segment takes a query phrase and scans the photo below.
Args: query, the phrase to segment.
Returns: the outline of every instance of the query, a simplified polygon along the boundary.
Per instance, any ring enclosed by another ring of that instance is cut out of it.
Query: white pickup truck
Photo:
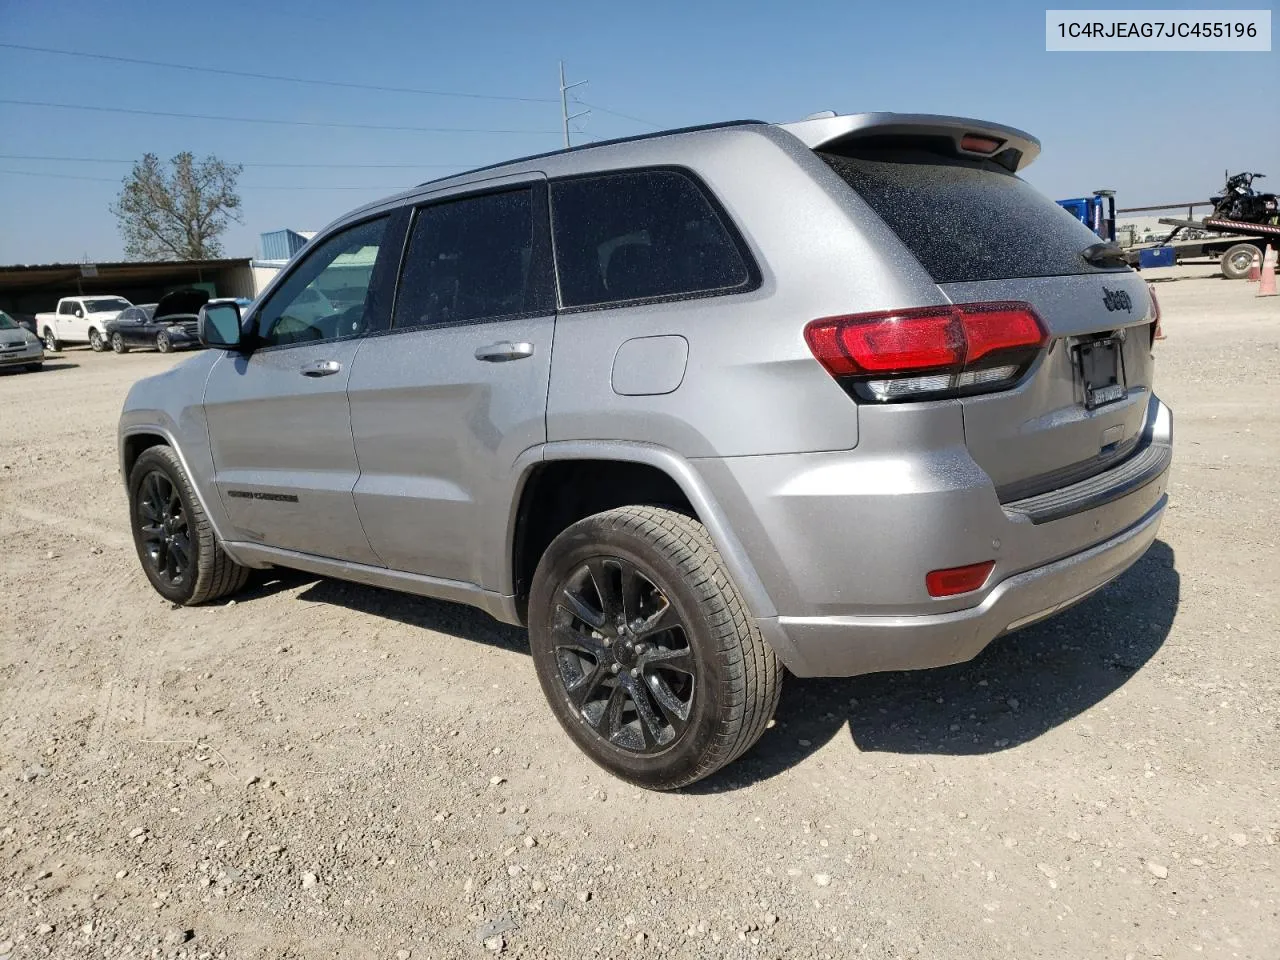
[[[105,328],[107,322],[114,319],[124,310],[133,306],[128,300],[117,296],[80,296],[61,298],[55,311],[36,314],[37,327],[48,351],[57,352],[64,343],[88,343],[94,351],[101,352],[108,344]]]

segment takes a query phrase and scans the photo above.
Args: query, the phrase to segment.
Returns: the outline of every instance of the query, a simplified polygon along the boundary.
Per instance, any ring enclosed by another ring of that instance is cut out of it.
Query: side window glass
[[[329,340],[361,334],[367,329],[370,286],[389,218],[381,217],[347,229],[326,239],[307,255],[258,312],[257,328],[260,342],[272,346]]]
[[[74,306],[73,302],[64,302],[59,305],[59,314],[66,315],[73,314]]]
[[[676,171],[656,170],[601,175],[554,182],[551,186],[552,221],[562,302],[569,307],[735,291],[750,284],[750,271],[724,222],[700,187],[689,177]]]
[[[553,309],[544,293],[549,288],[535,276],[533,196],[528,188],[437,203],[420,209],[414,219],[397,296],[393,325],[397,328],[464,323]]]

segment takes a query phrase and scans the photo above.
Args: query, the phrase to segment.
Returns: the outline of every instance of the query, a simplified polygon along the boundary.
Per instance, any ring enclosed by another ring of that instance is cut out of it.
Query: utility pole
[[[586,115],[591,111],[587,110],[572,115],[568,113],[567,91],[578,86],[585,85],[588,81],[581,81],[566,85],[565,78],[564,63],[560,60],[559,66],[561,103],[562,107],[562,121],[565,149],[571,147],[569,123],[573,120]]]

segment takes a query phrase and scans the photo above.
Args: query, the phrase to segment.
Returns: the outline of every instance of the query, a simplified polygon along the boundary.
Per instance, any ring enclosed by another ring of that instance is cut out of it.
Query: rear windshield
[[[938,283],[1114,272],[1125,268],[1095,266],[1081,257],[1081,252],[1101,239],[1055,203],[1012,174],[994,169],[990,162],[948,158],[921,151],[890,156],[850,156],[824,152],[819,155],[880,215]]]
[[[84,301],[86,310],[91,313],[114,311],[120,311],[126,309],[132,305],[124,299],[102,299],[88,300]]]

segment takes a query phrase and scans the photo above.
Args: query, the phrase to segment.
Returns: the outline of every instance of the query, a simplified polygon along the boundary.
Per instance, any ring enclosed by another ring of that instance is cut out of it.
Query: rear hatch
[[[819,155],[886,222],[954,305],[1011,302],[1030,304],[1049,337],[1038,358],[1014,386],[961,397],[966,445],[972,457],[991,477],[1003,502],[1019,499],[1092,476],[1134,453],[1144,429],[1152,377],[1151,341],[1154,315],[1146,283],[1127,267],[1088,249],[1101,243],[1084,225],[1014,174],[1023,157],[1010,149],[994,158],[969,155],[957,149],[966,128],[939,129],[937,124],[916,134],[899,127],[887,136],[868,131],[817,146]],[[986,135],[1003,143],[1003,128],[986,128]]]

